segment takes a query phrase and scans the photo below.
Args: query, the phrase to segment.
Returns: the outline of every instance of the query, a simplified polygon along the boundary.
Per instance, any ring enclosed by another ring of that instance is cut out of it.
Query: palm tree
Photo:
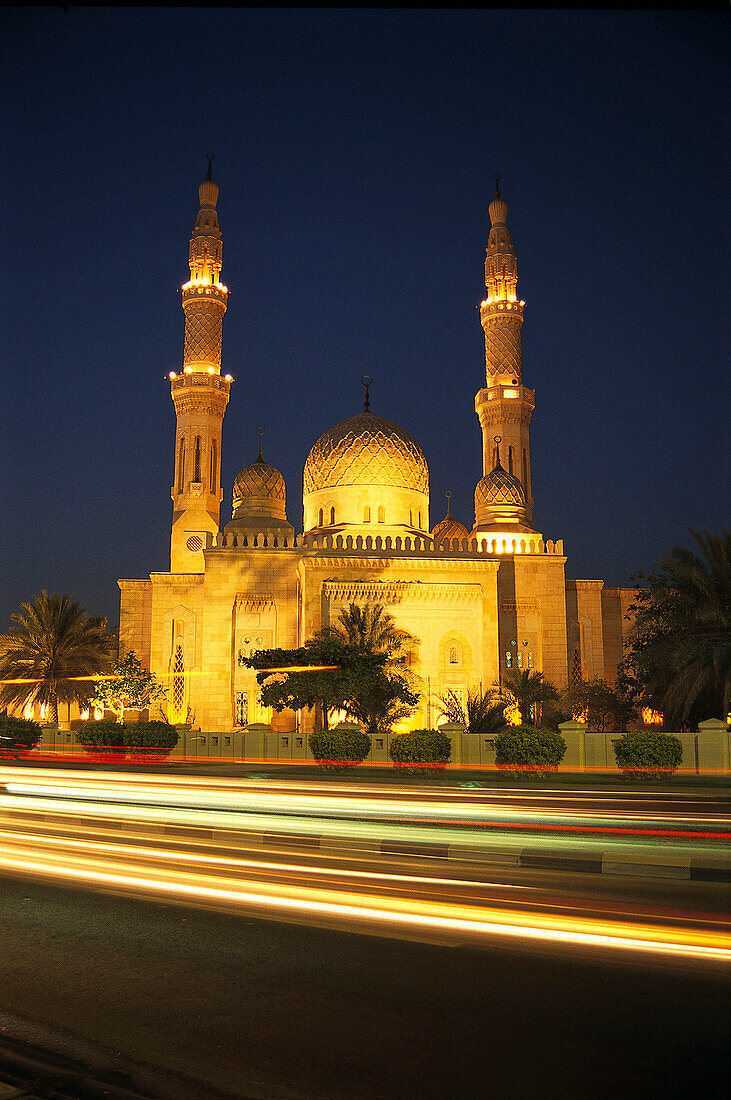
[[[497,695],[503,700],[505,705],[514,705],[518,710],[523,723],[531,714],[531,708],[536,712],[542,703],[558,701],[559,695],[555,686],[550,682],[544,679],[543,673],[530,670],[510,669],[503,673],[500,685],[496,689]]]
[[[319,631],[319,637],[334,638],[348,645],[387,657],[383,670],[390,679],[399,681],[407,691],[418,694],[419,679],[410,666],[418,642],[412,636],[396,627],[393,618],[382,605],[366,603],[364,607],[350,602],[348,609],[342,609],[335,623]],[[353,710],[353,717],[363,722],[369,735],[382,734],[391,729],[394,723],[410,715],[414,707],[398,700],[385,701],[380,705],[372,700]]]
[[[701,555],[678,547],[659,562],[647,580],[647,586],[639,589],[636,602],[630,610],[635,612],[624,670],[634,682],[643,699],[664,712],[666,722],[686,722],[693,708],[699,711],[701,706],[725,719],[731,708],[731,530],[724,529],[720,535],[690,531],[701,550]]]
[[[75,701],[83,705],[95,692],[94,674],[103,674],[110,668],[116,639],[106,632],[106,619],[87,615],[83,607],[68,595],[62,596],[44,591],[31,602],[22,604],[20,610],[10,617],[16,625],[0,637],[0,705],[21,708],[30,703],[48,704],[53,722],[58,724],[58,705]]]
[[[445,695],[437,697],[441,707],[441,713],[451,722],[465,726],[468,732],[485,736],[496,736],[506,727],[505,706],[504,701],[496,701],[493,695],[476,690],[468,690],[466,706],[453,690],[448,690]]]

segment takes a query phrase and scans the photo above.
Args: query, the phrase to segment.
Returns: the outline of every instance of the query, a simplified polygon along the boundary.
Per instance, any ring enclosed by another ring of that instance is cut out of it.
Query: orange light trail
[[[336,671],[342,667],[338,665],[322,666],[311,665],[313,666],[302,665],[304,666],[285,666],[257,669],[253,670],[259,673],[267,673],[271,674],[278,673],[291,673],[321,671]]]
[[[108,861],[94,869],[64,857],[20,855],[12,849],[0,853],[0,867],[43,877],[59,878],[81,884],[127,889],[154,899],[164,895],[190,901],[222,903],[226,908],[273,917],[300,917],[333,926],[360,929],[361,922],[367,922],[367,931],[409,938],[415,933],[467,937],[485,945],[507,938],[569,946],[617,949],[648,954],[727,963],[731,962],[731,936],[717,932],[670,928],[655,924],[623,923],[445,903],[267,883],[243,885],[219,876],[202,879],[191,874],[169,872],[152,876]]]
[[[398,825],[393,835],[419,837],[451,817],[453,804],[478,815],[498,806],[492,791],[483,800],[453,789],[438,792],[338,784],[324,786],[126,773],[68,772],[0,767],[0,863],[5,872],[125,893],[152,900],[164,897],[191,905],[214,906],[267,919],[296,921],[357,932],[444,943],[467,942],[484,947],[507,943],[643,953],[650,956],[729,964],[731,960],[731,938],[725,921],[689,915],[622,911],[618,902],[575,904],[532,884],[494,881],[478,852],[470,865],[443,862],[441,868],[408,856],[385,856],[364,830],[384,827],[366,814],[396,807],[424,815],[419,827]],[[328,820],[341,827],[310,849],[286,851],[324,828]],[[581,796],[571,813],[597,815],[596,805],[581,810]],[[459,834],[467,846],[476,839],[471,825]],[[539,800],[540,792],[516,792],[516,799]],[[340,817],[349,805],[355,820]],[[515,805],[515,814],[526,813],[526,806]]]

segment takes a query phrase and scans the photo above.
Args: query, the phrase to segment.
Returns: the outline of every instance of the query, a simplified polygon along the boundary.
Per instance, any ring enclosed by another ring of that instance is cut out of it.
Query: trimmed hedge
[[[168,753],[178,745],[178,732],[176,727],[165,721],[152,720],[145,722],[137,722],[124,725],[125,735],[124,743],[128,751],[132,753]]]
[[[639,730],[626,733],[621,737],[613,741],[613,744],[617,766],[624,772],[625,776],[642,780],[655,780],[674,772],[682,761],[682,746],[678,737],[668,734],[647,730]]]
[[[357,766],[370,754],[372,742],[370,737],[360,729],[334,727],[330,729],[314,732],[309,737],[309,743],[313,756],[320,767],[331,768]]]
[[[539,728],[527,726],[508,726],[497,736],[495,744],[497,766],[508,769],[534,771],[555,770],[561,762],[566,752],[566,742],[559,732],[543,727]]]
[[[417,764],[443,766],[450,760],[452,749],[451,739],[439,729],[419,729],[392,738],[389,749],[389,755],[397,767],[413,766]]]
[[[124,751],[124,726],[112,719],[92,720],[84,722],[78,729],[76,735],[80,744],[90,752],[107,752],[113,748]]]
[[[42,736],[42,728],[40,724],[31,720],[0,713],[0,748],[13,752],[17,749],[30,750],[38,744]]]
[[[112,720],[89,720],[81,726],[77,734],[79,742],[90,752],[111,752],[116,751],[133,755],[166,755],[178,744],[178,733],[175,727],[164,721],[155,721],[131,723],[118,723]]]

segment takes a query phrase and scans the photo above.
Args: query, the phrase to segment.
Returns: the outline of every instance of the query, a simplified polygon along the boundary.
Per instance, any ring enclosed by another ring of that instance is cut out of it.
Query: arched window
[[[184,675],[185,667],[182,645],[178,644],[175,651],[173,666],[172,695],[173,707],[176,713],[181,714],[185,698],[185,679]]]
[[[194,465],[194,482],[200,483],[201,479],[201,453],[200,438],[198,435],[195,440]]]
[[[418,513],[418,526],[421,531],[422,528],[422,518],[420,510]]]
[[[210,467],[209,486],[210,492],[216,492],[217,470],[217,452],[216,441],[212,442],[210,456]]]
[[[381,505],[378,508],[378,523],[385,523],[385,507]]]
[[[324,525],[324,512],[322,508],[320,508],[319,513],[319,519],[318,526],[321,527]]]
[[[529,474],[527,449],[523,448],[523,483],[527,498],[530,497]]]
[[[334,525],[335,523],[335,508],[333,505],[330,509],[330,525]]]
[[[371,511],[370,506],[366,505],[363,510],[363,523],[370,523],[371,519]]]
[[[508,472],[513,475],[513,448],[511,445],[508,449]]]
[[[505,667],[509,669],[513,667],[513,653],[509,650],[505,652]]]
[[[235,724],[239,726],[247,725],[248,720],[248,693],[243,691],[236,692]]]
[[[574,686],[581,682],[583,678],[582,673],[582,665],[581,654],[578,647],[574,649],[571,672],[571,681]]]
[[[185,468],[185,461],[186,455],[185,440],[181,437],[179,449],[178,472],[178,493],[182,493],[184,488]]]
[[[448,663],[451,665],[459,665],[460,661],[460,648],[456,643],[449,646],[448,655]]]
[[[409,512],[409,526],[413,527],[413,514],[411,509]]]

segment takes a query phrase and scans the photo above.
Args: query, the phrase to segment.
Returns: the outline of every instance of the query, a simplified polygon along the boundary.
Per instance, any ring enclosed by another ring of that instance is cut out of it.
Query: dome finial
[[[497,435],[493,438],[496,445],[496,456],[495,469],[501,468],[499,446],[502,440],[501,436]]]
[[[362,375],[360,381],[365,390],[364,403],[364,411],[370,411],[369,388],[373,381],[371,377],[367,375]]]
[[[263,426],[257,427],[257,432],[259,436],[259,448],[258,457],[257,461],[263,461],[262,444],[262,438],[265,433],[265,430]]]
[[[446,518],[451,518],[450,502],[452,495],[452,491],[445,491],[445,495],[447,502],[447,509]]]
[[[499,188],[500,178],[501,178],[499,173],[495,173],[493,177],[495,182],[495,198],[501,198],[500,187]]]
[[[212,162],[214,158],[214,154],[210,152],[207,156],[208,162],[207,174],[206,179],[211,180],[212,178]]]

